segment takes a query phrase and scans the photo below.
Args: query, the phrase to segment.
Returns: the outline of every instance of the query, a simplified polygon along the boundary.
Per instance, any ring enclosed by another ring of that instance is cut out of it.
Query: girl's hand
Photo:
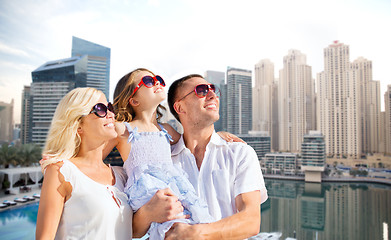
[[[241,142],[246,144],[247,143],[240,138],[235,135],[228,132],[222,131],[220,131],[216,133],[218,134],[218,135],[226,141],[229,142]]]

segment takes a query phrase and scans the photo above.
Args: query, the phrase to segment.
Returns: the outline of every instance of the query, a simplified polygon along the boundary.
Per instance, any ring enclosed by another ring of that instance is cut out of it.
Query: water
[[[270,180],[266,179],[265,182],[268,190],[269,198],[261,207],[261,232],[274,233],[282,239],[292,238],[301,239],[384,239],[391,239],[391,187],[379,184],[347,183],[324,183],[320,184],[306,183],[300,181]],[[0,212],[0,240],[34,239],[38,202],[17,208]]]
[[[268,190],[269,198],[261,207],[261,232],[277,232],[282,233],[280,239],[294,238],[303,239],[390,239],[391,213],[391,187],[385,185],[379,184],[345,183],[324,183],[320,184],[312,183],[305,183],[300,181],[270,180],[266,179],[265,182]]]
[[[38,202],[33,203],[19,207],[18,208],[10,209],[0,212],[0,238],[3,240],[30,240],[35,239],[35,231],[36,221],[38,209]]]

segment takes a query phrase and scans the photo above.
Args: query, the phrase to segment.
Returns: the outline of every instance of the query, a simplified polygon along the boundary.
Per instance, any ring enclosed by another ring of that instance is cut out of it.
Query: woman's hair
[[[116,86],[114,93],[114,99],[113,104],[115,112],[115,117],[117,121],[122,122],[131,122],[135,116],[135,112],[131,105],[129,104],[129,100],[132,94],[138,83],[135,78],[136,73],[144,71],[148,72],[155,76],[153,72],[147,69],[143,68],[137,68],[124,76],[120,79]],[[159,121],[163,115],[162,110],[166,110],[160,103],[156,109],[157,119]]]
[[[99,100],[99,98],[105,93],[93,88],[76,88],[65,95],[59,103],[54,114],[43,152],[44,159],[46,158],[49,160],[42,161],[42,170],[48,165],[65,159],[69,159],[76,156],[78,154],[80,147],[81,139],[77,131],[79,126],[83,119],[82,117],[89,114],[92,108]]]

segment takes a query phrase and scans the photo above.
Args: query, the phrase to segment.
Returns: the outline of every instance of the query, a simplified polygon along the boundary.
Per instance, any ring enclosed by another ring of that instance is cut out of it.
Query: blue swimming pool
[[[39,202],[35,202],[30,204],[11,209],[3,210],[5,211],[0,212],[0,238],[3,240],[31,240],[35,239],[35,235],[36,221],[38,209]]]

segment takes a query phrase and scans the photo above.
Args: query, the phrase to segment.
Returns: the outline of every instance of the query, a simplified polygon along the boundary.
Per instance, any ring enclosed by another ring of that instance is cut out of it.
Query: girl
[[[117,134],[114,128],[114,116],[112,104],[108,103],[105,96],[102,92],[92,88],[77,88],[68,93],[60,102],[56,109],[43,153],[47,158],[42,163],[42,167],[46,170],[41,192],[41,196],[37,218],[36,239],[132,239],[132,212],[127,202],[127,196],[123,192],[126,177],[122,169],[104,164],[102,160],[104,148],[109,140],[117,138]]]

